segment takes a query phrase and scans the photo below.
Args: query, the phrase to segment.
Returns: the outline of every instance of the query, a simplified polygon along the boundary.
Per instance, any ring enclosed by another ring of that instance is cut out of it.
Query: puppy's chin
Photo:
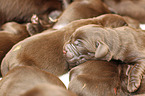
[[[74,67],[87,61],[85,58],[77,59],[72,58],[72,59],[67,60],[69,66],[69,70],[70,69]]]
[[[95,51],[94,53],[88,52],[88,50],[83,48],[81,49],[79,48],[78,50],[78,46],[77,48],[74,44],[70,43],[67,43],[69,44],[65,44],[63,51],[64,57],[65,57],[67,62],[68,62],[69,66],[74,67],[87,61],[88,60],[96,58],[95,57]]]

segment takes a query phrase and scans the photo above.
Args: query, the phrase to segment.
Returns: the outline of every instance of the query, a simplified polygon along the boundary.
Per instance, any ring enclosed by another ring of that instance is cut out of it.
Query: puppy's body
[[[126,83],[124,84],[125,81],[127,81],[126,71],[127,69],[127,64],[122,65],[118,65],[121,63],[120,62],[114,61],[107,62],[105,61],[97,61],[90,60],[92,61],[88,61],[71,69],[70,74],[70,83],[68,89],[75,93],[79,96],[131,96],[129,95],[134,96],[132,93],[132,95],[129,93],[128,92],[126,89],[127,84]],[[145,83],[145,79],[143,79],[143,82],[140,89],[136,92],[134,94],[143,94],[141,95],[145,94],[144,87],[143,87]]]
[[[79,96],[116,96],[116,94],[120,94],[119,96],[126,96],[123,94],[121,95],[120,92],[120,86],[119,81],[120,83],[119,75],[119,71],[117,69],[117,65],[112,65],[114,64],[113,62],[97,61],[88,61],[71,69],[70,74],[70,81],[68,89],[75,93]],[[115,88],[118,89],[116,92],[114,90]]]
[[[111,12],[107,9],[107,8],[102,2],[101,0],[76,0],[72,2],[62,14],[58,19],[57,23],[52,27],[55,29],[59,29],[65,26],[69,23],[75,20],[90,18],[98,16],[102,14],[109,13]]]
[[[6,54],[13,46],[14,45],[20,41],[30,36],[30,34],[32,35],[36,34],[36,32],[32,33],[28,33],[27,28],[26,30],[26,25],[24,24],[19,24],[15,22],[9,22],[1,26],[0,37],[0,64],[2,60]]]
[[[41,84],[36,86],[30,90],[20,96],[76,96],[76,95],[69,91],[64,88],[62,88],[62,87],[50,84],[46,83],[48,84]]]
[[[22,67],[17,67],[10,71],[8,73],[0,82],[0,96],[19,96],[24,93],[38,85],[45,84],[50,84],[52,87],[52,85],[59,86],[60,86],[60,87],[65,89],[65,87],[63,83],[55,76],[47,72],[41,71],[40,69],[32,67],[26,66],[20,66]]]
[[[52,73],[56,75],[60,75],[68,71],[68,65],[66,65],[66,61],[63,55],[63,51],[62,53],[64,43],[68,40],[71,34],[78,28],[84,25],[91,24],[102,24],[105,26],[115,27],[122,26],[123,26],[127,23],[117,15],[107,15],[102,17],[101,16],[101,20],[98,16],[97,18],[84,19],[72,22],[65,27],[59,30],[53,31],[52,32],[44,31],[43,33],[36,35],[30,37],[20,42],[13,47],[5,57],[3,60],[2,65],[2,74],[3,76],[10,70],[16,66],[24,65],[35,66],[41,69]],[[118,22],[114,23],[113,22],[115,21],[114,20]],[[116,18],[114,19],[109,19],[111,18]]]
[[[110,10],[116,13],[124,16],[128,16],[133,18],[141,22],[141,23],[145,23],[145,1],[143,0],[102,0],[109,8]]]
[[[87,60],[90,59],[97,59],[110,61],[111,59],[120,60],[127,63],[132,64],[134,64],[134,66],[131,70],[128,77],[128,84],[127,89],[128,87],[129,92],[133,92],[137,90],[139,88],[143,74],[145,70],[145,52],[144,47],[145,49],[145,42],[144,44],[145,38],[145,33],[143,30],[137,29],[132,28],[127,26],[125,27],[111,28],[103,27],[95,25],[87,25],[77,29],[76,32],[73,33],[71,38],[64,48],[68,51],[68,48],[71,54],[66,54],[69,58],[68,62],[72,63],[76,62],[77,64],[82,63]],[[75,52],[76,55],[75,56],[73,52]],[[76,46],[72,48],[71,46]],[[91,34],[91,35],[88,34],[92,33]]]
[[[1,28],[2,31],[0,31],[0,64],[2,60],[5,55],[12,47],[12,46],[21,40],[22,40],[27,37],[29,36],[29,35],[26,29],[25,25],[22,25],[14,22],[11,22],[4,24]]]

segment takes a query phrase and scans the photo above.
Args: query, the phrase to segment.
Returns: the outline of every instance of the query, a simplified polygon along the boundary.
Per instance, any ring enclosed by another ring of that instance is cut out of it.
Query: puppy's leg
[[[133,92],[137,90],[140,86],[142,78],[143,78],[143,74],[145,69],[145,60],[143,59],[139,59],[141,60],[135,61],[137,62],[130,71],[128,77],[128,83],[127,88],[129,92]]]
[[[128,93],[127,86],[128,80],[128,76],[130,71],[133,67],[133,65],[122,64],[121,67],[122,67],[121,78],[121,86],[123,91]],[[145,83],[145,75],[143,75],[143,77],[140,88],[135,92],[130,94],[137,96],[144,96],[145,94],[145,85],[144,87]]]

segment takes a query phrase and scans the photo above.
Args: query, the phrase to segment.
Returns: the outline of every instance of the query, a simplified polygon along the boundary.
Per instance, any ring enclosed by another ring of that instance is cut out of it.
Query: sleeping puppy
[[[64,43],[68,40],[72,33],[78,28],[85,25],[90,24],[103,24],[101,25],[106,26],[115,27],[122,26],[126,25],[126,23],[120,16],[116,15],[111,15],[109,14],[100,18],[99,17],[95,18],[85,19],[73,21],[73,22],[69,24],[65,27],[59,30],[51,31],[52,32],[48,31],[47,30],[39,34],[29,37],[13,46],[13,47],[7,54],[3,60],[1,65],[2,73],[3,77],[7,72],[17,66],[26,65],[31,66],[35,66],[39,68],[48,72],[50,72],[56,75],[61,75],[68,71],[68,65],[63,55],[63,51],[62,53]],[[113,22],[115,21],[116,23]]]
[[[133,18],[137,20],[141,23],[145,23],[145,1],[143,0],[101,0],[109,7],[110,11],[111,11],[117,14],[123,15],[124,16],[128,16]]]
[[[129,93],[128,92],[126,89],[126,82],[124,85],[124,83],[127,79],[126,71],[128,65],[126,64],[120,64],[123,62],[112,61],[108,62],[104,61],[91,60],[86,62],[71,69],[70,74],[70,81],[68,89],[73,92],[77,94],[79,96],[130,96],[130,95],[132,96],[140,94],[145,95],[144,84],[145,86],[145,78],[144,78],[140,88],[138,91],[133,94]]]
[[[28,66],[19,66],[21,67],[17,67],[8,72],[8,73],[5,77],[4,76],[0,82],[0,96],[19,96],[23,94],[36,87],[37,90],[38,88],[38,91],[34,91],[37,93],[38,92],[43,92],[41,93],[48,91],[45,89],[46,90],[39,90],[39,88],[41,89],[41,86],[45,86],[43,85],[49,86],[48,93],[50,92],[50,94],[55,94],[55,90],[57,93],[57,91],[61,93],[62,94],[66,94],[67,92],[67,90],[66,90],[64,85],[59,78],[47,72],[45,72],[37,68]],[[31,96],[29,95],[24,95],[27,96]],[[66,95],[64,96],[68,96],[70,95]],[[42,96],[42,94],[40,95]],[[71,96],[73,96],[72,94]],[[53,91],[50,91],[51,90]]]
[[[69,23],[75,20],[90,18],[98,16],[102,14],[105,14],[110,13],[110,12],[103,2],[100,0],[74,0],[67,8],[58,19],[57,23],[53,26],[53,29],[59,29],[65,26]]]
[[[127,88],[129,92],[133,92],[137,90],[140,86],[140,85],[143,75],[145,68],[145,55],[144,51],[145,45],[144,43],[145,39],[145,33],[143,30],[137,29],[132,28],[127,26],[115,28],[105,27],[99,26],[94,24],[90,24],[79,28],[73,33],[70,39],[64,46],[64,49],[66,53],[65,56],[67,57],[67,61],[70,63],[73,63],[70,65],[77,65],[86,61],[86,60],[93,59],[105,60],[110,61],[111,59],[120,60],[124,62],[129,64],[133,64],[134,66],[129,73],[128,78],[128,83]]]

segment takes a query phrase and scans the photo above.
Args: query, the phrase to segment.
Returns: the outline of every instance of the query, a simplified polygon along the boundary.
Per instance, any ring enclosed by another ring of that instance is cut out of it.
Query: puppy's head
[[[101,32],[103,28],[102,27],[97,25],[94,25],[90,24],[92,25],[87,25],[79,28],[73,33],[69,41],[64,44],[64,54],[69,64],[76,65],[80,64],[90,59],[99,59],[104,57],[109,53],[109,49],[108,45],[104,43],[104,37],[102,33]]]

